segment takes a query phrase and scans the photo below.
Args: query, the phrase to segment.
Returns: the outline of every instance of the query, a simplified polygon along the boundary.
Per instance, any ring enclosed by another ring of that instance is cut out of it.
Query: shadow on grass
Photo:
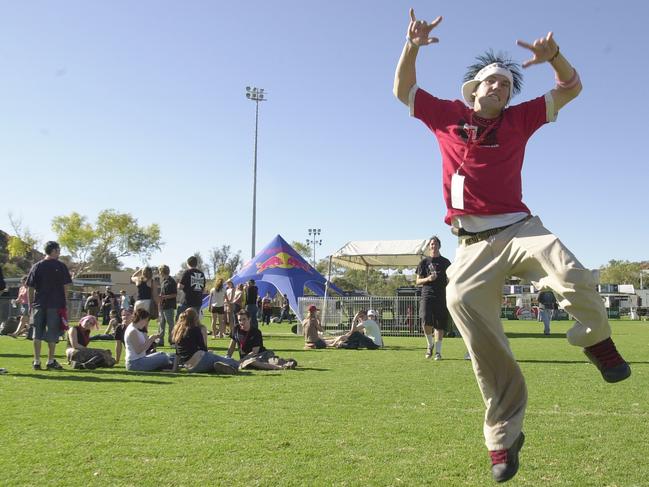
[[[16,354],[9,353],[5,354],[0,354],[0,357],[9,358],[29,358],[33,357],[33,354],[30,353],[26,354]]]
[[[524,360],[517,360],[517,362],[522,363],[540,363],[547,364],[545,363],[552,364],[587,364],[592,365],[587,359],[581,360],[542,360],[526,359],[528,360],[522,359]],[[632,364],[649,364],[649,361],[627,361],[627,363]]]
[[[99,377],[94,374],[74,375],[62,374],[59,372],[49,372],[40,374],[34,373],[13,373],[10,375],[21,377],[45,380],[55,380],[62,381],[107,383],[109,382],[132,383],[138,383],[162,385],[170,385],[171,382],[156,381],[150,380],[138,380],[114,378]]]
[[[552,333],[548,335],[545,335],[541,332],[537,333],[511,332],[506,332],[506,336],[509,338],[535,338],[550,339],[548,338],[554,339],[561,338],[565,339],[567,334],[563,333]]]

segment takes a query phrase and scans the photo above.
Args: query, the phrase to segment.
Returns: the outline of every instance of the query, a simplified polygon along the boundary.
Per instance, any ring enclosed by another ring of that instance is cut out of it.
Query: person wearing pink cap
[[[90,340],[90,334],[92,329],[98,329],[99,325],[96,317],[92,315],[88,315],[80,319],[78,326],[73,326],[68,329],[68,347],[66,350],[66,355],[68,359],[68,363],[72,364],[73,369],[94,369],[100,367],[113,367],[116,362],[109,350],[104,350],[88,348]]]
[[[415,61],[420,48],[440,41],[430,33],[443,19],[438,17],[430,23],[418,20],[411,8],[405,44],[396,71],[393,92],[398,99],[409,107],[411,115],[421,120],[436,136],[441,150],[443,194],[447,210],[445,221],[460,240],[455,260],[448,269],[447,306],[466,343],[486,408],[483,434],[492,461],[491,474],[497,482],[508,481],[518,472],[519,452],[524,442],[522,428],[527,399],[525,381],[511,350],[500,319],[502,288],[506,276],[515,275],[553,290],[561,299],[561,306],[577,320],[567,334],[568,343],[581,347],[607,382],[618,382],[630,376],[630,367],[616,350],[604,306],[596,291],[596,279],[592,271],[584,267],[556,236],[552,234],[522,201],[522,167],[527,140],[544,124],[555,121],[560,110],[580,93],[582,87],[578,73],[564,57],[552,33],[531,43],[517,41],[518,45],[530,51],[532,56],[522,67],[548,63],[554,72],[555,84],[546,94],[526,102],[510,106],[511,99],[521,90],[522,76],[519,66],[503,55],[490,51],[479,57],[466,73],[461,92],[463,101],[441,100],[417,86]]]

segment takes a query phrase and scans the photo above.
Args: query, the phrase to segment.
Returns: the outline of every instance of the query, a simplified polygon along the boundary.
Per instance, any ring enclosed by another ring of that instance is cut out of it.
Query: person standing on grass
[[[554,307],[557,302],[555,297],[552,291],[548,290],[542,290],[538,295],[538,303],[539,321],[542,321],[544,324],[544,335],[550,335],[550,329],[551,319],[554,312]]]
[[[422,287],[420,302],[420,314],[422,321],[422,326],[427,343],[425,358],[431,358],[434,349],[434,361],[442,360],[442,341],[448,325],[448,312],[446,302],[446,288],[448,281],[446,271],[451,264],[449,260],[440,255],[441,240],[436,236],[432,236],[429,243],[430,256],[422,259],[416,270],[416,285]]]
[[[193,308],[200,317],[204,290],[206,282],[205,275],[201,270],[197,268],[198,262],[196,256],[192,256],[187,259],[188,269],[184,271],[178,284],[178,289],[182,290],[184,294],[180,307],[180,312],[184,311],[189,308]]]
[[[258,288],[254,280],[250,279],[247,284],[245,290],[245,309],[249,312],[251,321],[251,328],[258,328],[258,318],[257,314],[258,310],[257,302],[258,298]]]
[[[538,217],[532,217],[522,198],[522,166],[527,139],[544,124],[555,120],[559,110],[576,97],[582,88],[579,76],[563,55],[551,32],[531,44],[518,40],[518,45],[532,52],[532,58],[523,63],[523,68],[548,62],[554,71],[555,87],[544,95],[524,103],[509,106],[512,97],[521,90],[522,76],[517,64],[490,51],[477,58],[478,62],[470,67],[462,87],[463,102],[438,99],[416,85],[416,58],[420,48],[439,41],[429,33],[442,21],[441,16],[429,24],[416,18],[411,8],[407,37],[396,71],[393,90],[396,97],[410,108],[410,113],[427,125],[437,138],[442,154],[443,192],[448,211],[445,220],[460,238],[455,260],[448,270],[447,295],[449,310],[470,352],[474,370],[485,404],[484,434],[492,465],[491,470],[494,481],[503,482],[512,478],[519,469],[519,452],[525,440],[522,428],[527,399],[525,380],[511,350],[500,319],[500,303],[505,276],[515,275],[551,288],[561,297],[565,309],[578,320],[567,334],[568,343],[581,347],[607,382],[618,382],[630,377],[631,370],[614,345],[605,309],[596,291],[596,279],[552,233],[545,228]]]
[[[177,303],[177,284],[174,278],[170,276],[170,268],[166,265],[161,265],[158,269],[160,276],[160,314],[158,322],[159,332],[162,339],[164,339],[165,334],[165,330],[168,326],[168,342],[172,345],[172,334]]]
[[[231,325],[232,327],[234,322],[233,309],[233,304],[235,289],[232,281],[229,278],[226,282],[225,287],[226,287],[224,299],[224,324],[227,333],[231,333]]]
[[[212,338],[225,338],[225,321],[224,317],[225,313],[225,293],[224,282],[222,278],[218,278],[215,283],[209,294],[208,306],[211,316]]]
[[[285,319],[289,320],[289,325],[292,321],[290,318],[290,307],[289,300],[287,294],[284,294],[283,297],[281,311],[278,323],[282,323],[284,319]]]
[[[270,323],[272,312],[272,299],[268,291],[263,298],[261,302],[262,316],[262,321],[265,325],[269,325]]]
[[[66,317],[66,303],[67,287],[72,281],[69,271],[66,265],[59,260],[60,252],[60,245],[54,241],[48,241],[45,246],[45,258],[33,265],[27,278],[27,284],[29,288],[29,300],[32,309],[34,326],[34,337],[33,341],[34,359],[32,366],[34,370],[41,370],[41,344],[44,340],[48,345],[48,360],[46,364],[46,370],[60,370],[64,368],[56,361],[55,356],[56,345],[64,324],[61,319]]]

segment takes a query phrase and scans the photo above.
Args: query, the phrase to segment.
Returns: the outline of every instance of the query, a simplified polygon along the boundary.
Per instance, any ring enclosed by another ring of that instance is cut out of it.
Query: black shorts
[[[430,326],[437,330],[447,330],[448,324],[448,312],[445,301],[434,298],[430,298],[426,297],[421,299],[420,304],[420,315],[423,325]]]

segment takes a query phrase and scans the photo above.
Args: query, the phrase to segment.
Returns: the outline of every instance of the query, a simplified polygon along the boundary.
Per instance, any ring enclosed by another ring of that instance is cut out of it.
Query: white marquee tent
[[[331,263],[354,269],[367,270],[371,267],[384,268],[415,268],[422,258],[426,256],[430,239],[421,240],[395,240],[373,241],[350,241],[331,256]]]

